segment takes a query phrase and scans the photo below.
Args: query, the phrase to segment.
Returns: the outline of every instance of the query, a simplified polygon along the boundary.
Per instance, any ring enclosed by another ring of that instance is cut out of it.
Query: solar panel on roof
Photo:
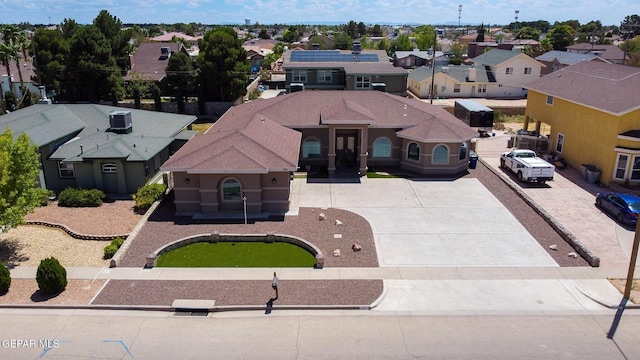
[[[378,54],[360,54],[356,55],[348,53],[342,53],[339,51],[329,50],[320,51],[316,50],[310,51],[293,51],[291,54],[290,61],[295,62],[355,62],[353,61],[362,62],[379,62]]]

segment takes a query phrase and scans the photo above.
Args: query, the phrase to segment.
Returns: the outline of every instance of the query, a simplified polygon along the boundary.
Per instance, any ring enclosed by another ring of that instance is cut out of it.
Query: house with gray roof
[[[197,119],[193,116],[129,109],[93,104],[36,104],[0,117],[0,128],[9,127],[15,135],[26,133],[33,144],[38,145],[42,167],[39,181],[42,187],[58,191],[68,187],[97,188],[109,193],[127,194],[134,193],[158,173],[160,165],[191,138],[196,133],[186,129]]]
[[[283,67],[286,76],[285,85],[287,90],[291,91],[291,84],[311,90],[382,90],[393,94],[406,96],[407,73],[405,69],[393,66],[385,50],[360,50],[359,44],[355,42],[353,50],[290,50],[283,52]]]
[[[468,65],[436,67],[433,93],[435,97],[458,98],[471,98],[475,97],[490,98],[522,98],[526,96],[526,84],[539,78],[543,64],[519,51],[493,49],[473,59],[473,66]],[[411,71],[408,82],[408,90],[420,98],[427,98],[431,97],[432,69],[423,67]]]
[[[585,54],[555,50],[552,50],[536,57],[535,59],[543,64],[544,66],[541,71],[541,75],[543,76],[560,69],[577,63],[583,61],[599,61],[609,63],[610,62],[594,54]]]
[[[358,177],[372,169],[393,167],[426,175],[451,175],[463,172],[468,168],[470,142],[478,133],[448,112],[421,101],[378,91],[329,91],[302,91],[267,99],[256,100],[232,107],[204,134],[195,137],[173,155],[160,169],[170,172],[173,179],[176,210],[181,215],[213,214],[229,211],[243,211],[244,207],[251,213],[279,212],[288,211],[292,176],[295,171],[326,171],[329,177]]]
[[[623,64],[625,55],[624,51],[616,45],[604,44],[579,43],[568,46],[566,49],[567,52],[572,53],[589,54],[596,55],[612,63],[617,64]]]
[[[411,51],[396,51],[393,58],[393,64],[397,67],[402,67],[406,69],[411,69],[425,65],[431,65],[434,56],[432,51],[422,51],[418,49],[415,49]],[[442,51],[436,51],[435,56],[435,60],[436,66],[441,65],[445,65],[449,63],[449,60]]]

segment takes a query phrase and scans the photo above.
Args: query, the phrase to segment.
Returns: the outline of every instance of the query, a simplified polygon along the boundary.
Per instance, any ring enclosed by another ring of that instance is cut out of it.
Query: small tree
[[[39,157],[36,146],[32,145],[26,133],[22,133],[15,139],[11,130],[7,128],[0,136],[0,229],[14,227],[22,223],[24,216],[40,204],[42,198],[41,193],[36,186],[39,172]]]
[[[67,284],[66,271],[56,258],[51,257],[49,258],[43,259],[37,269],[36,278],[40,291],[46,294],[56,294],[65,290]]]
[[[8,292],[11,282],[11,278],[10,273],[7,267],[0,260],[0,295],[6,294]]]

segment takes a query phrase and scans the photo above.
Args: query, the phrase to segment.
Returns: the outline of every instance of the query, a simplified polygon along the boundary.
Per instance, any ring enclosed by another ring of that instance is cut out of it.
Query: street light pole
[[[244,223],[246,226],[247,222],[247,200],[246,196],[243,196],[243,201],[244,219]]]

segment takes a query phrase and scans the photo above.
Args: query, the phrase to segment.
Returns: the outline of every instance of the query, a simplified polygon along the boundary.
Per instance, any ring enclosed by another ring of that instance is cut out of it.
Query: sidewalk
[[[622,294],[611,285],[607,278],[626,278],[628,268],[622,267],[593,268],[589,267],[531,267],[473,268],[457,267],[435,268],[404,268],[398,267],[376,268],[326,268],[322,269],[292,268],[86,268],[67,268],[68,279],[151,280],[195,280],[212,281],[235,280],[258,280],[271,282],[274,270],[280,280],[352,280],[385,279],[385,289],[383,295],[372,306],[375,310],[386,311],[443,313],[477,311],[486,312],[542,311],[546,312],[569,311],[607,311],[617,308],[622,300]],[[11,270],[11,278],[35,278],[36,267],[18,267]],[[626,308],[640,308],[640,306],[629,303]],[[640,266],[635,272],[640,275]],[[303,306],[299,308],[315,308]]]

